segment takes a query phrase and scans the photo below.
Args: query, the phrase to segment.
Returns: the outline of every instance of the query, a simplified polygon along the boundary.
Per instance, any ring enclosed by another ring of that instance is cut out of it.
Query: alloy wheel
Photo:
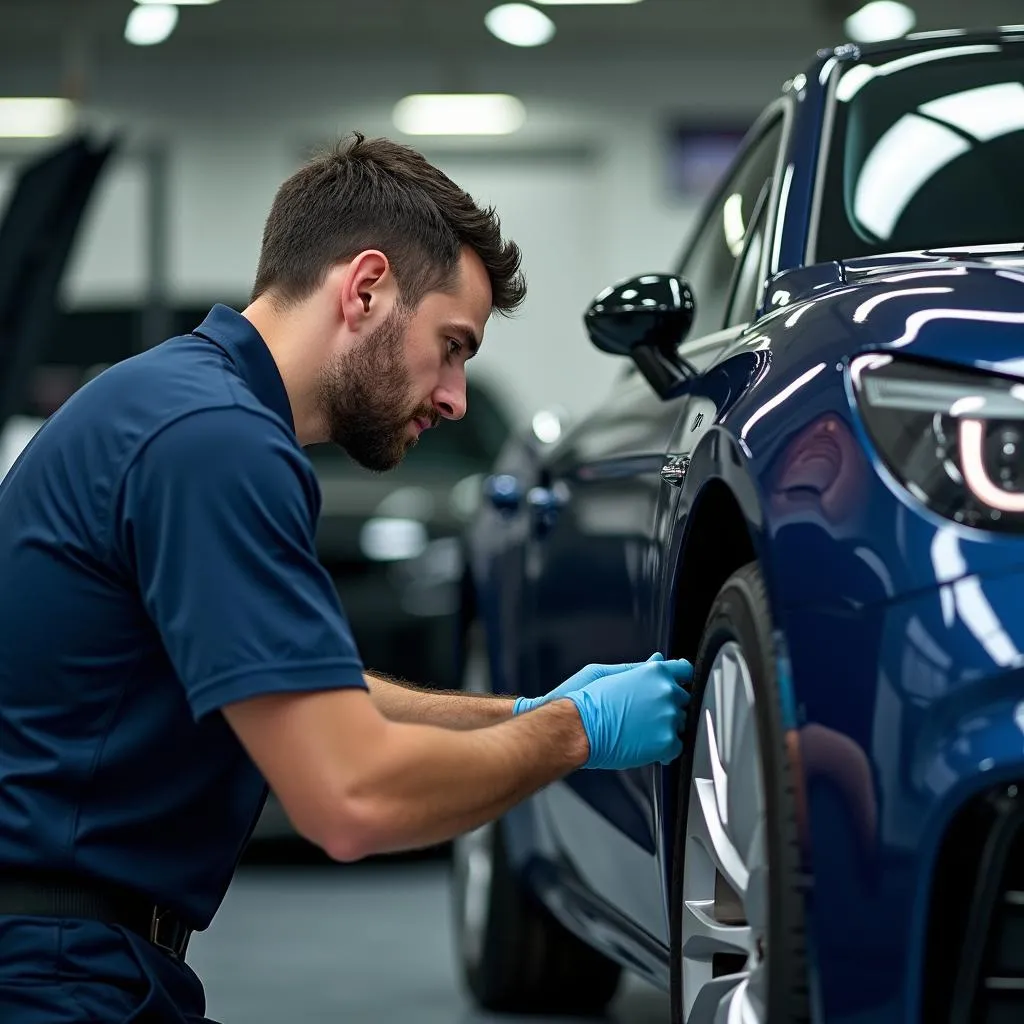
[[[493,875],[493,829],[497,826],[493,821],[455,838],[452,851],[460,947],[464,963],[477,965],[482,958]],[[479,623],[473,623],[467,632],[462,688],[467,693],[490,693],[490,681],[483,632]]]
[[[458,896],[459,936],[461,951],[465,963],[474,965],[480,962],[483,951],[493,873],[492,834],[495,824],[490,823],[457,837],[453,844],[453,868]]]
[[[767,1018],[768,938],[768,878],[764,786],[761,755],[750,670],[740,645],[730,640],[717,652],[705,687],[696,734],[686,826],[683,868],[683,908],[681,929],[683,1016],[688,1024],[765,1024]]]

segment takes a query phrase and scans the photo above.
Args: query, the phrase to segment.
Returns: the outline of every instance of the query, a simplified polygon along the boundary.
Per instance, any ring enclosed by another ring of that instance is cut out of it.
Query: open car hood
[[[98,143],[80,135],[20,168],[0,223],[0,428],[7,423],[20,404],[57,316],[57,293],[85,210],[102,171],[115,146],[113,142]]]

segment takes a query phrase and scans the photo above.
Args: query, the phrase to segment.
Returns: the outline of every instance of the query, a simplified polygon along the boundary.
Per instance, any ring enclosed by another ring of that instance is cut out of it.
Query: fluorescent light
[[[74,115],[74,106],[69,100],[58,98],[34,97],[0,98],[0,138],[44,138],[59,135],[69,127]]]
[[[845,20],[844,25],[847,35],[853,40],[859,42],[876,42],[902,37],[912,30],[916,22],[916,15],[910,7],[895,0],[873,0]]]
[[[418,94],[405,97],[394,107],[393,120],[398,129],[407,135],[505,135],[517,131],[525,121],[525,107],[516,97],[502,94]]]
[[[609,5],[616,4],[620,5],[641,3],[643,0],[534,0],[540,4],[553,6],[558,5]]]
[[[154,45],[165,41],[172,33],[178,22],[179,13],[176,6],[166,3],[149,3],[135,7],[129,14],[125,28],[124,37],[130,43],[141,46]]]
[[[555,24],[546,14],[525,3],[506,3],[492,9],[485,17],[485,25],[494,36],[508,44],[523,47],[530,47],[544,45],[552,39],[555,33]]]
[[[141,6],[161,6],[165,5],[182,6],[197,6],[210,5],[219,1],[217,0],[135,0],[135,3]]]

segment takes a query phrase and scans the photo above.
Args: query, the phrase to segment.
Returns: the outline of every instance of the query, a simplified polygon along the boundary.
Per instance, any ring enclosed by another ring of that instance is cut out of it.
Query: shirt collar
[[[193,333],[212,342],[226,352],[258,400],[281,417],[294,433],[295,428],[289,399],[277,365],[261,335],[252,323],[233,309],[223,304],[216,304],[198,328]]]

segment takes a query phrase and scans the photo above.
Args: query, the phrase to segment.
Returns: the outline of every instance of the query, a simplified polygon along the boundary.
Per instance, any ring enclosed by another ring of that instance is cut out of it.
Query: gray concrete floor
[[[443,860],[343,865],[296,865],[242,866],[211,929],[194,937],[188,959],[206,985],[209,1016],[223,1024],[279,1024],[283,1021],[317,1024],[370,1024],[407,1021],[422,1024],[546,1023],[540,1018],[497,1017],[475,1012],[459,987],[453,959],[447,883],[448,864]],[[622,988],[606,1021],[618,1024],[664,1024],[668,1019],[668,997],[631,978]]]

